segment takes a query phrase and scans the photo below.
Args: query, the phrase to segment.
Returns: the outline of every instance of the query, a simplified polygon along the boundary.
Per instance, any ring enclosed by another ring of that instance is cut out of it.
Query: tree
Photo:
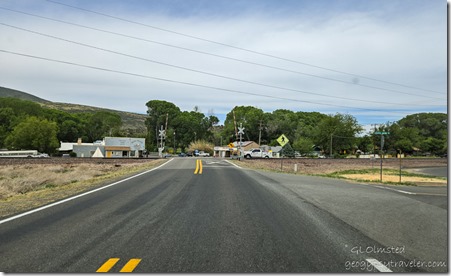
[[[151,100],[146,103],[147,108],[148,108],[147,112],[148,116],[145,123],[148,131],[147,148],[153,148],[155,151],[157,147],[157,139],[159,135],[159,131],[162,125],[165,129],[166,119],[167,118],[171,125],[175,119],[181,112],[179,108],[172,103],[166,101],[158,100]]]
[[[345,151],[350,152],[354,150],[356,146],[356,135],[362,131],[362,127],[358,123],[355,117],[348,114],[342,114],[338,113],[334,115],[329,115],[320,121],[315,132],[315,137],[314,141],[317,146],[319,146],[325,150],[327,154],[331,155],[335,152]]]
[[[86,124],[86,133],[89,141],[92,142],[103,138],[106,136],[115,136],[119,131],[122,124],[121,117],[117,114],[110,112],[104,111],[100,111],[93,114],[89,114]]]
[[[59,144],[57,137],[58,128],[56,122],[51,122],[45,119],[40,119],[36,117],[32,116],[27,118],[16,126],[12,132],[7,137],[5,142],[7,146],[11,149],[35,149],[40,152],[47,153],[54,153]]]
[[[265,120],[264,113],[261,109],[251,106],[235,106],[226,116],[222,136],[226,138],[226,143],[235,141],[239,140],[239,137],[236,137],[234,117],[233,113],[235,113],[236,125],[238,128],[241,124],[245,129],[243,138],[245,140],[254,141],[258,142],[260,122],[265,124]]]
[[[301,137],[294,141],[293,146],[294,150],[298,151],[301,155],[307,155],[312,152],[312,148],[314,145],[313,141],[309,138],[303,137]]]

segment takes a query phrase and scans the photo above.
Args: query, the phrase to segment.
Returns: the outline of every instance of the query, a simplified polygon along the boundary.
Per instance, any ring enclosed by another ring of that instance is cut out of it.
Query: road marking
[[[241,169],[243,168],[227,160],[223,160],[226,162],[240,169]]]
[[[369,184],[364,184],[362,185],[372,186],[381,189],[385,189],[401,193],[412,195],[419,195],[436,196],[447,196],[447,194],[443,194],[425,193],[420,193],[410,192],[402,190],[386,187],[373,185]]]
[[[195,174],[202,174],[203,169],[202,165],[202,161],[199,159],[197,159],[196,162],[196,167],[194,173]]]
[[[392,272],[392,271],[380,262],[378,260],[371,258],[365,260],[370,263],[372,265],[380,272]]]
[[[173,158],[163,164],[159,166],[146,171],[127,178],[108,185],[89,191],[72,197],[43,206],[12,217],[2,220],[0,220],[0,224],[1,224],[32,214],[63,203],[82,197],[87,195],[110,187],[140,176],[160,168],[167,164],[173,160]]]
[[[128,263],[119,271],[122,272],[133,272],[133,271],[141,261],[141,259],[130,259]]]
[[[107,272],[121,259],[117,258],[111,258],[105,262],[96,272]]]
[[[110,271],[116,264],[120,259],[118,258],[111,258],[105,262],[96,272],[101,273],[105,273]],[[141,261],[141,259],[130,259],[120,271],[121,272],[133,272],[134,270]]]

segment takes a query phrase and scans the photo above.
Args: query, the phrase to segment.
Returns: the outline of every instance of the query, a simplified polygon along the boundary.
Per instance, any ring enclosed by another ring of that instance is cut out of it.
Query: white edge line
[[[381,189],[385,189],[395,191],[401,193],[413,195],[416,195],[416,193],[405,191],[391,188],[387,187],[375,186],[373,186]]]
[[[384,265],[380,262],[378,260],[371,258],[369,258],[365,260],[375,267],[378,271],[383,272],[392,272],[392,270],[391,270]]]
[[[223,160],[230,164],[240,169],[241,169],[243,168],[233,163],[228,160]]]
[[[95,192],[102,190],[121,183],[140,176],[160,168],[167,164],[173,160],[173,158],[168,161],[162,164],[161,165],[151,169],[140,173],[119,181],[113,183],[93,190],[87,192],[59,201],[34,209],[20,214],[3,220],[0,220],[0,224],[2,224],[22,217],[38,212],[57,205],[76,199]]]

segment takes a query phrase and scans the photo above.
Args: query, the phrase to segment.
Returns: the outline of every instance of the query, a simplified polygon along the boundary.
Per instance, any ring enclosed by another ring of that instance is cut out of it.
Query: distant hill
[[[123,124],[122,128],[130,131],[130,134],[146,132],[145,121],[146,115],[135,113],[114,110],[103,108],[82,105],[66,103],[62,103],[52,102],[21,91],[3,87],[0,87],[0,97],[9,97],[22,99],[31,101],[39,103],[41,106],[54,109],[61,110],[71,113],[84,113],[82,112],[93,113],[99,111],[106,111],[118,114],[121,117]]]
[[[43,99],[27,93],[20,91],[8,88],[2,87],[0,85],[0,97],[8,97],[31,101],[39,103],[49,103],[49,101]]]

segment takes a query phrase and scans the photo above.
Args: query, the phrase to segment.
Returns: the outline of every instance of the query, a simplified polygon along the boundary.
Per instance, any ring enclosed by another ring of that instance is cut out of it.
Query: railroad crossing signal
[[[289,140],[283,133],[277,140],[277,141],[283,148],[289,141]]]
[[[238,134],[244,134],[244,129],[246,128],[242,127],[238,127],[239,131],[238,130]]]
[[[162,138],[160,139],[164,139],[166,135],[166,130],[162,130],[164,129],[160,130],[159,131],[159,136]]]

